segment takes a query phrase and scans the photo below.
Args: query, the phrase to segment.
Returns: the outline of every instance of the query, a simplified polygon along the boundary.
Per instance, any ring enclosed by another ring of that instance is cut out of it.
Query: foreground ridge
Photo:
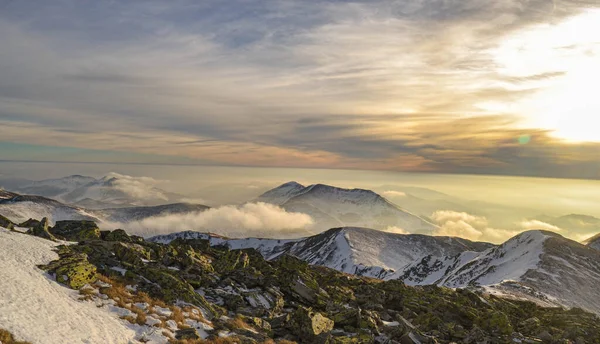
[[[200,343],[223,342],[221,337],[232,343],[266,343],[292,341],[300,343],[478,343],[538,342],[561,343],[565,340],[589,343],[600,343],[600,322],[598,316],[580,309],[544,308],[527,301],[508,300],[467,289],[451,289],[435,286],[411,287],[398,280],[385,281],[346,274],[329,268],[313,266],[285,253],[268,262],[257,250],[251,248],[235,250],[222,246],[213,246],[205,239],[176,239],[167,244],[149,242],[140,237],[130,236],[122,230],[99,231],[88,221],[65,221],[47,231],[58,240],[78,241],[76,244],[55,245],[59,258],[41,265],[59,283],[79,291],[83,302],[95,302],[101,307],[112,307],[123,320],[140,327],[153,328],[153,342],[177,343],[185,338]],[[147,340],[149,332],[137,331],[136,340]],[[35,238],[37,242],[55,243],[49,240]],[[9,234],[25,237],[33,237],[14,232]],[[30,233],[42,233],[39,229]],[[22,326],[37,326],[33,323]]]

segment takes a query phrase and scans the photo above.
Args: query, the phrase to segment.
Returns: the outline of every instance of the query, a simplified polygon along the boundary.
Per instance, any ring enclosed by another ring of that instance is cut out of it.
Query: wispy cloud
[[[568,72],[547,64],[523,74],[503,53],[514,34],[547,23],[561,23],[592,8],[587,4],[534,1],[379,1],[373,2],[285,1],[205,2],[186,1],[138,1],[89,3],[65,0],[58,4],[42,2],[6,2],[0,12],[0,137],[5,141],[174,156],[204,163],[279,166],[361,168],[424,171],[517,174],[598,178],[600,145],[564,143],[546,129],[524,124],[521,114],[509,108],[497,109],[499,104],[516,104],[537,94],[551,82],[567,77]],[[597,53],[597,49],[580,40],[564,54]],[[527,134],[532,137],[527,146],[516,141]]]

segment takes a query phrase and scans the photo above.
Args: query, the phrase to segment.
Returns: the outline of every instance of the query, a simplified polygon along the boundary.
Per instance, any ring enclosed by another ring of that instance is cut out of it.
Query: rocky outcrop
[[[55,275],[56,281],[73,289],[79,289],[86,285],[94,282],[97,280],[96,271],[97,271],[96,266],[89,263],[87,255],[84,253],[80,253],[73,251],[69,246],[61,246],[58,253],[59,253],[60,259],[53,261],[46,265],[40,266],[38,267]]]
[[[100,230],[94,221],[81,220],[77,221],[71,220],[65,221],[56,221],[55,226],[50,229],[50,233],[54,235],[54,236],[63,240],[72,241],[78,241],[95,240],[100,239]]]
[[[10,230],[13,229],[14,229],[14,223],[7,218],[1,215],[0,216],[0,227],[3,227]]]
[[[54,241],[56,241],[56,238],[49,231],[49,222],[47,218],[43,218],[43,219],[33,226],[28,232],[33,235]]]

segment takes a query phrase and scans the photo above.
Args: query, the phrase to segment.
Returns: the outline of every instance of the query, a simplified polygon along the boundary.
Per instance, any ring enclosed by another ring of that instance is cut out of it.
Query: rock
[[[550,343],[554,341],[554,339],[552,335],[547,331],[544,331],[539,334],[538,335],[539,339],[540,339],[545,343]]]
[[[56,241],[56,239],[49,231],[49,225],[48,220],[45,216],[39,223],[28,231],[29,234],[50,240],[55,241]]]
[[[409,332],[401,337],[399,341],[400,341],[401,344],[419,344],[430,343],[429,339],[417,333],[413,332]]]
[[[210,320],[220,314],[216,307],[214,307],[202,296],[196,292],[190,284],[176,276],[170,271],[165,269],[159,269],[151,267],[144,267],[138,271],[145,277],[145,278],[159,285],[160,289],[155,290],[155,293],[160,293],[162,299],[168,303],[173,303],[180,300],[193,304],[203,309],[208,319]]]
[[[238,268],[243,268],[247,267],[249,263],[249,259],[248,255],[244,252],[240,250],[231,250],[233,251],[228,251],[219,258],[213,265],[214,269],[219,273],[222,274],[230,272]]]
[[[1,215],[0,216],[0,227],[3,227],[10,230],[14,229],[14,223],[7,218]]]
[[[540,326],[541,326],[541,322],[538,318],[534,317],[521,322],[518,326],[520,331],[524,332],[525,333],[534,333],[539,330]]]
[[[63,252],[59,251],[60,259],[50,262],[49,264],[39,266],[40,269],[45,270],[56,275],[56,281],[69,287],[77,290],[87,284],[91,284],[97,281],[96,267],[88,262],[87,255],[84,253],[76,253],[63,248]]]
[[[201,338],[196,329],[192,328],[186,328],[188,329],[183,329],[175,331],[175,338],[178,340],[194,340],[201,339]]]
[[[119,259],[123,262],[133,266],[139,266],[143,265],[143,259],[148,260],[151,258],[151,254],[149,250],[142,246],[138,244],[118,242],[113,245],[113,250],[118,259]]]
[[[247,318],[247,322],[257,328],[267,332],[271,331],[271,324],[263,319],[258,317],[249,317],[251,318]]]
[[[19,224],[19,227],[27,228],[31,228],[30,229],[38,225],[39,225],[40,221],[35,219],[34,219],[31,218],[26,221],[22,223]]]
[[[77,221],[73,220],[66,220],[64,221],[57,221],[54,227],[50,229],[50,233],[59,238],[70,241],[77,241],[96,240],[100,239],[100,230],[95,222],[84,220]]]
[[[333,329],[334,325],[334,321],[311,309],[300,307],[293,313],[288,325],[292,333],[309,343],[326,343],[329,334]]]
[[[132,240],[126,232],[122,229],[117,229],[113,231],[110,231],[104,235],[103,235],[102,239],[108,241],[117,241],[121,242],[130,243],[132,242]]]

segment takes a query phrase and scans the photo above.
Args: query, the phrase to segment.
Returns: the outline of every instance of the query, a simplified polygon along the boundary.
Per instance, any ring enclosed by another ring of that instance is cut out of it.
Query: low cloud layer
[[[231,237],[261,237],[284,238],[304,236],[311,234],[310,230],[313,224],[311,217],[305,214],[288,212],[274,205],[262,203],[250,203],[238,207],[234,206],[226,206],[210,209],[202,212],[154,217],[135,222],[118,224],[111,223],[104,226],[114,228],[121,227],[132,233],[146,237],[161,234],[166,234],[188,230],[216,233]]]
[[[543,230],[561,232],[561,228],[538,220],[525,220],[515,224],[514,228],[507,229],[495,228],[490,226],[486,217],[472,215],[464,212],[446,211],[437,211],[432,215],[432,219],[441,227],[433,233],[435,235],[460,237],[475,241],[486,241],[494,243],[501,243],[514,236],[522,232],[529,230]]]

